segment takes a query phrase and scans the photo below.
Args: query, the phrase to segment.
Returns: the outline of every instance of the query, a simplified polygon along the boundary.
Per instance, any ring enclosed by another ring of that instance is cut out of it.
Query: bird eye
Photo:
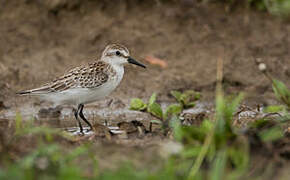
[[[116,51],[116,55],[119,56],[121,55],[120,51]]]

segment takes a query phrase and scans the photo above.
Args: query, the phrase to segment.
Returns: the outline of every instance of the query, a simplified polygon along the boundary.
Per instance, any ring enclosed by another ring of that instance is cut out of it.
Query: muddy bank
[[[195,3],[186,7],[170,3],[157,4],[153,2],[147,3],[138,3],[134,2],[102,3],[91,1],[54,6],[34,1],[3,1],[0,14],[0,33],[2,34],[0,42],[0,59],[1,99],[8,107],[14,107],[28,100],[16,97],[14,93],[20,90],[35,87],[48,81],[61,74],[65,71],[80,64],[86,63],[98,58],[105,45],[112,42],[122,43],[129,47],[133,56],[142,61],[146,55],[153,55],[164,60],[168,63],[168,67],[164,69],[150,64],[146,70],[128,66],[121,85],[112,96],[120,98],[147,97],[154,92],[159,92],[163,98],[167,98],[167,93],[173,89],[194,89],[213,94],[216,74],[216,58],[223,58],[225,62],[225,87],[228,92],[246,91],[248,95],[265,103],[269,103],[268,98],[272,96],[270,83],[258,72],[252,59],[259,56],[267,63],[274,76],[289,85],[289,69],[290,65],[289,56],[289,23],[277,18],[262,13],[239,9],[229,14],[216,4],[206,5]]]

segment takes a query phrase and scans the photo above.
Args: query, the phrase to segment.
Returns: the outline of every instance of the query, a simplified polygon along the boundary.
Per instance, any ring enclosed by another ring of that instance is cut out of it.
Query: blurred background
[[[267,63],[274,76],[289,84],[290,71],[289,48],[290,36],[289,38],[290,25],[287,16],[290,10],[289,1],[259,0],[242,1],[234,0],[212,0],[208,1],[188,0],[167,1],[163,0],[133,1],[75,0],[1,0],[0,13],[0,31],[1,35],[0,44],[0,97],[2,102],[12,100],[16,91],[38,86],[52,79],[73,67],[98,59],[105,46],[110,43],[120,43],[125,45],[130,49],[132,56],[148,65],[148,69],[145,71],[138,68],[128,67],[125,77],[114,96],[129,98],[133,96],[146,97],[154,92],[167,93],[171,90],[193,89],[211,93],[215,88],[216,64],[217,58],[223,58],[225,63],[224,72],[225,89],[229,92],[245,91],[253,98],[266,95],[271,92],[270,83],[258,72],[254,62],[254,58],[260,58]],[[165,62],[157,63],[151,62],[152,58],[156,58]]]

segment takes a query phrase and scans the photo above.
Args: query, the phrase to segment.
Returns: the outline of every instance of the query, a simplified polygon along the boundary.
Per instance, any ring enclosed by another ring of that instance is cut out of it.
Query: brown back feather
[[[55,79],[51,82],[44,84],[42,87],[25,91],[20,92],[17,94],[38,94],[55,92],[59,92],[72,88],[95,88],[100,86],[109,80],[109,73],[112,73],[113,69],[111,69],[109,65],[105,62],[101,61],[95,61],[97,62],[87,64],[86,66],[81,66],[70,70],[65,74]]]

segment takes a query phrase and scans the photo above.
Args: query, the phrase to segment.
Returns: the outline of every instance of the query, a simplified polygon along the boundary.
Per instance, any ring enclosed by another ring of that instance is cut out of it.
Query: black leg
[[[82,104],[78,105],[80,106],[79,112],[79,116],[83,119],[82,120],[86,122],[86,123],[90,128],[91,131],[93,128],[92,126],[86,118],[84,117],[83,112],[84,105]]]
[[[78,117],[79,112],[80,108],[80,106],[79,104],[77,111],[75,108],[74,110],[74,114],[77,121],[79,125],[80,131],[82,134],[83,132],[83,128],[81,123]]]

